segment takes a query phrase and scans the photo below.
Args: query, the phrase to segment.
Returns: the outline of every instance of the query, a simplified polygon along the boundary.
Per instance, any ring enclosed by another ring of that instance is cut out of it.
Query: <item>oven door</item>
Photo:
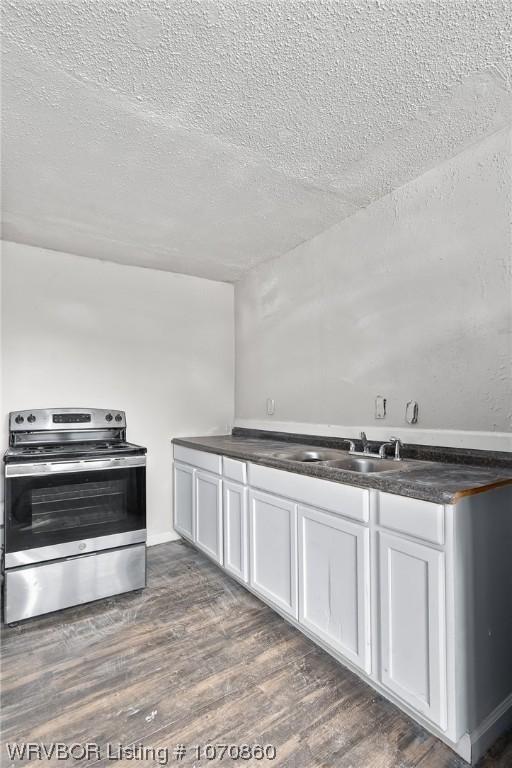
[[[7,568],[145,541],[146,523],[145,455],[77,461],[6,465],[5,502],[6,517],[5,532],[5,564]]]

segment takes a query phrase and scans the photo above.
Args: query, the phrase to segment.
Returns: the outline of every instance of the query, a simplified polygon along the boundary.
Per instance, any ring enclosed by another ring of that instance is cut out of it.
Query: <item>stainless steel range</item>
[[[9,623],[116,594],[145,587],[146,578],[146,448],[126,442],[126,415],[123,411],[76,408],[15,411],[9,418],[9,448],[5,454],[5,538],[4,621]]]

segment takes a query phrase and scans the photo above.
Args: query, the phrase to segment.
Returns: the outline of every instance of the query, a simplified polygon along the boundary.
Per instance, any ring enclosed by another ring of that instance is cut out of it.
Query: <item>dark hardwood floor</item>
[[[150,548],[147,590],[102,601],[30,621],[2,631],[2,737],[4,742],[80,743],[95,742],[102,748],[100,759],[25,761],[34,765],[157,766],[158,759],[108,761],[105,744],[142,745],[147,749],[170,747],[169,765],[200,766],[256,765],[295,768],[335,767],[340,768],[462,768],[466,763],[229,578],[196,551],[179,541]],[[192,746],[210,744],[251,744],[276,745],[276,760],[198,760]],[[485,758],[481,768],[510,768],[512,764],[512,738],[503,738]],[[0,765],[21,765],[21,761],[9,761],[4,743]],[[171,752],[179,743],[188,747],[182,760]]]

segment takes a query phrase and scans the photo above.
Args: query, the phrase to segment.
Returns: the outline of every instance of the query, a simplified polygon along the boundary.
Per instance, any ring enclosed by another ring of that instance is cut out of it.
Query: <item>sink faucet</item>
[[[400,453],[400,448],[402,445],[402,441],[397,437],[391,437],[388,441],[382,444],[379,449],[379,458],[385,458],[386,452],[386,448],[389,446],[394,447],[395,454],[393,459],[397,461],[401,460]]]
[[[367,438],[366,433],[364,431],[360,433],[360,438],[362,445],[362,450],[360,451],[357,450],[355,442],[353,440],[349,440],[349,453],[354,455],[363,456],[373,455],[377,456],[377,454],[372,454],[370,450],[369,442]]]
[[[398,461],[401,460],[400,453],[400,448],[402,445],[402,441],[397,437],[392,437],[386,442],[381,444],[377,453],[371,451],[369,442],[364,431],[360,433],[360,438],[362,446],[362,450],[357,452],[355,442],[349,439],[349,453],[358,456],[370,456],[376,458],[384,459],[386,456],[386,448],[390,447],[394,448],[394,459]]]

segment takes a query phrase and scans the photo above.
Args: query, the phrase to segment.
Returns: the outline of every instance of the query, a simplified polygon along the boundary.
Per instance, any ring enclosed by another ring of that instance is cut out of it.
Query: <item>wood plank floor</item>
[[[142,592],[117,597],[2,629],[2,737],[4,742],[82,743],[97,742],[102,748],[101,758],[79,761],[9,761],[3,744],[0,765],[45,765],[146,766],[159,764],[157,759],[108,761],[106,744],[143,744],[146,749],[185,745],[188,751],[181,761],[171,752],[168,765],[199,766],[260,765],[293,768],[410,768],[462,768],[466,763],[233,581],[193,549],[178,541],[149,549],[148,588]],[[209,744],[274,744],[278,755],[274,761],[197,760],[191,746]],[[510,768],[512,764],[512,738],[503,738],[485,758],[481,768]]]

